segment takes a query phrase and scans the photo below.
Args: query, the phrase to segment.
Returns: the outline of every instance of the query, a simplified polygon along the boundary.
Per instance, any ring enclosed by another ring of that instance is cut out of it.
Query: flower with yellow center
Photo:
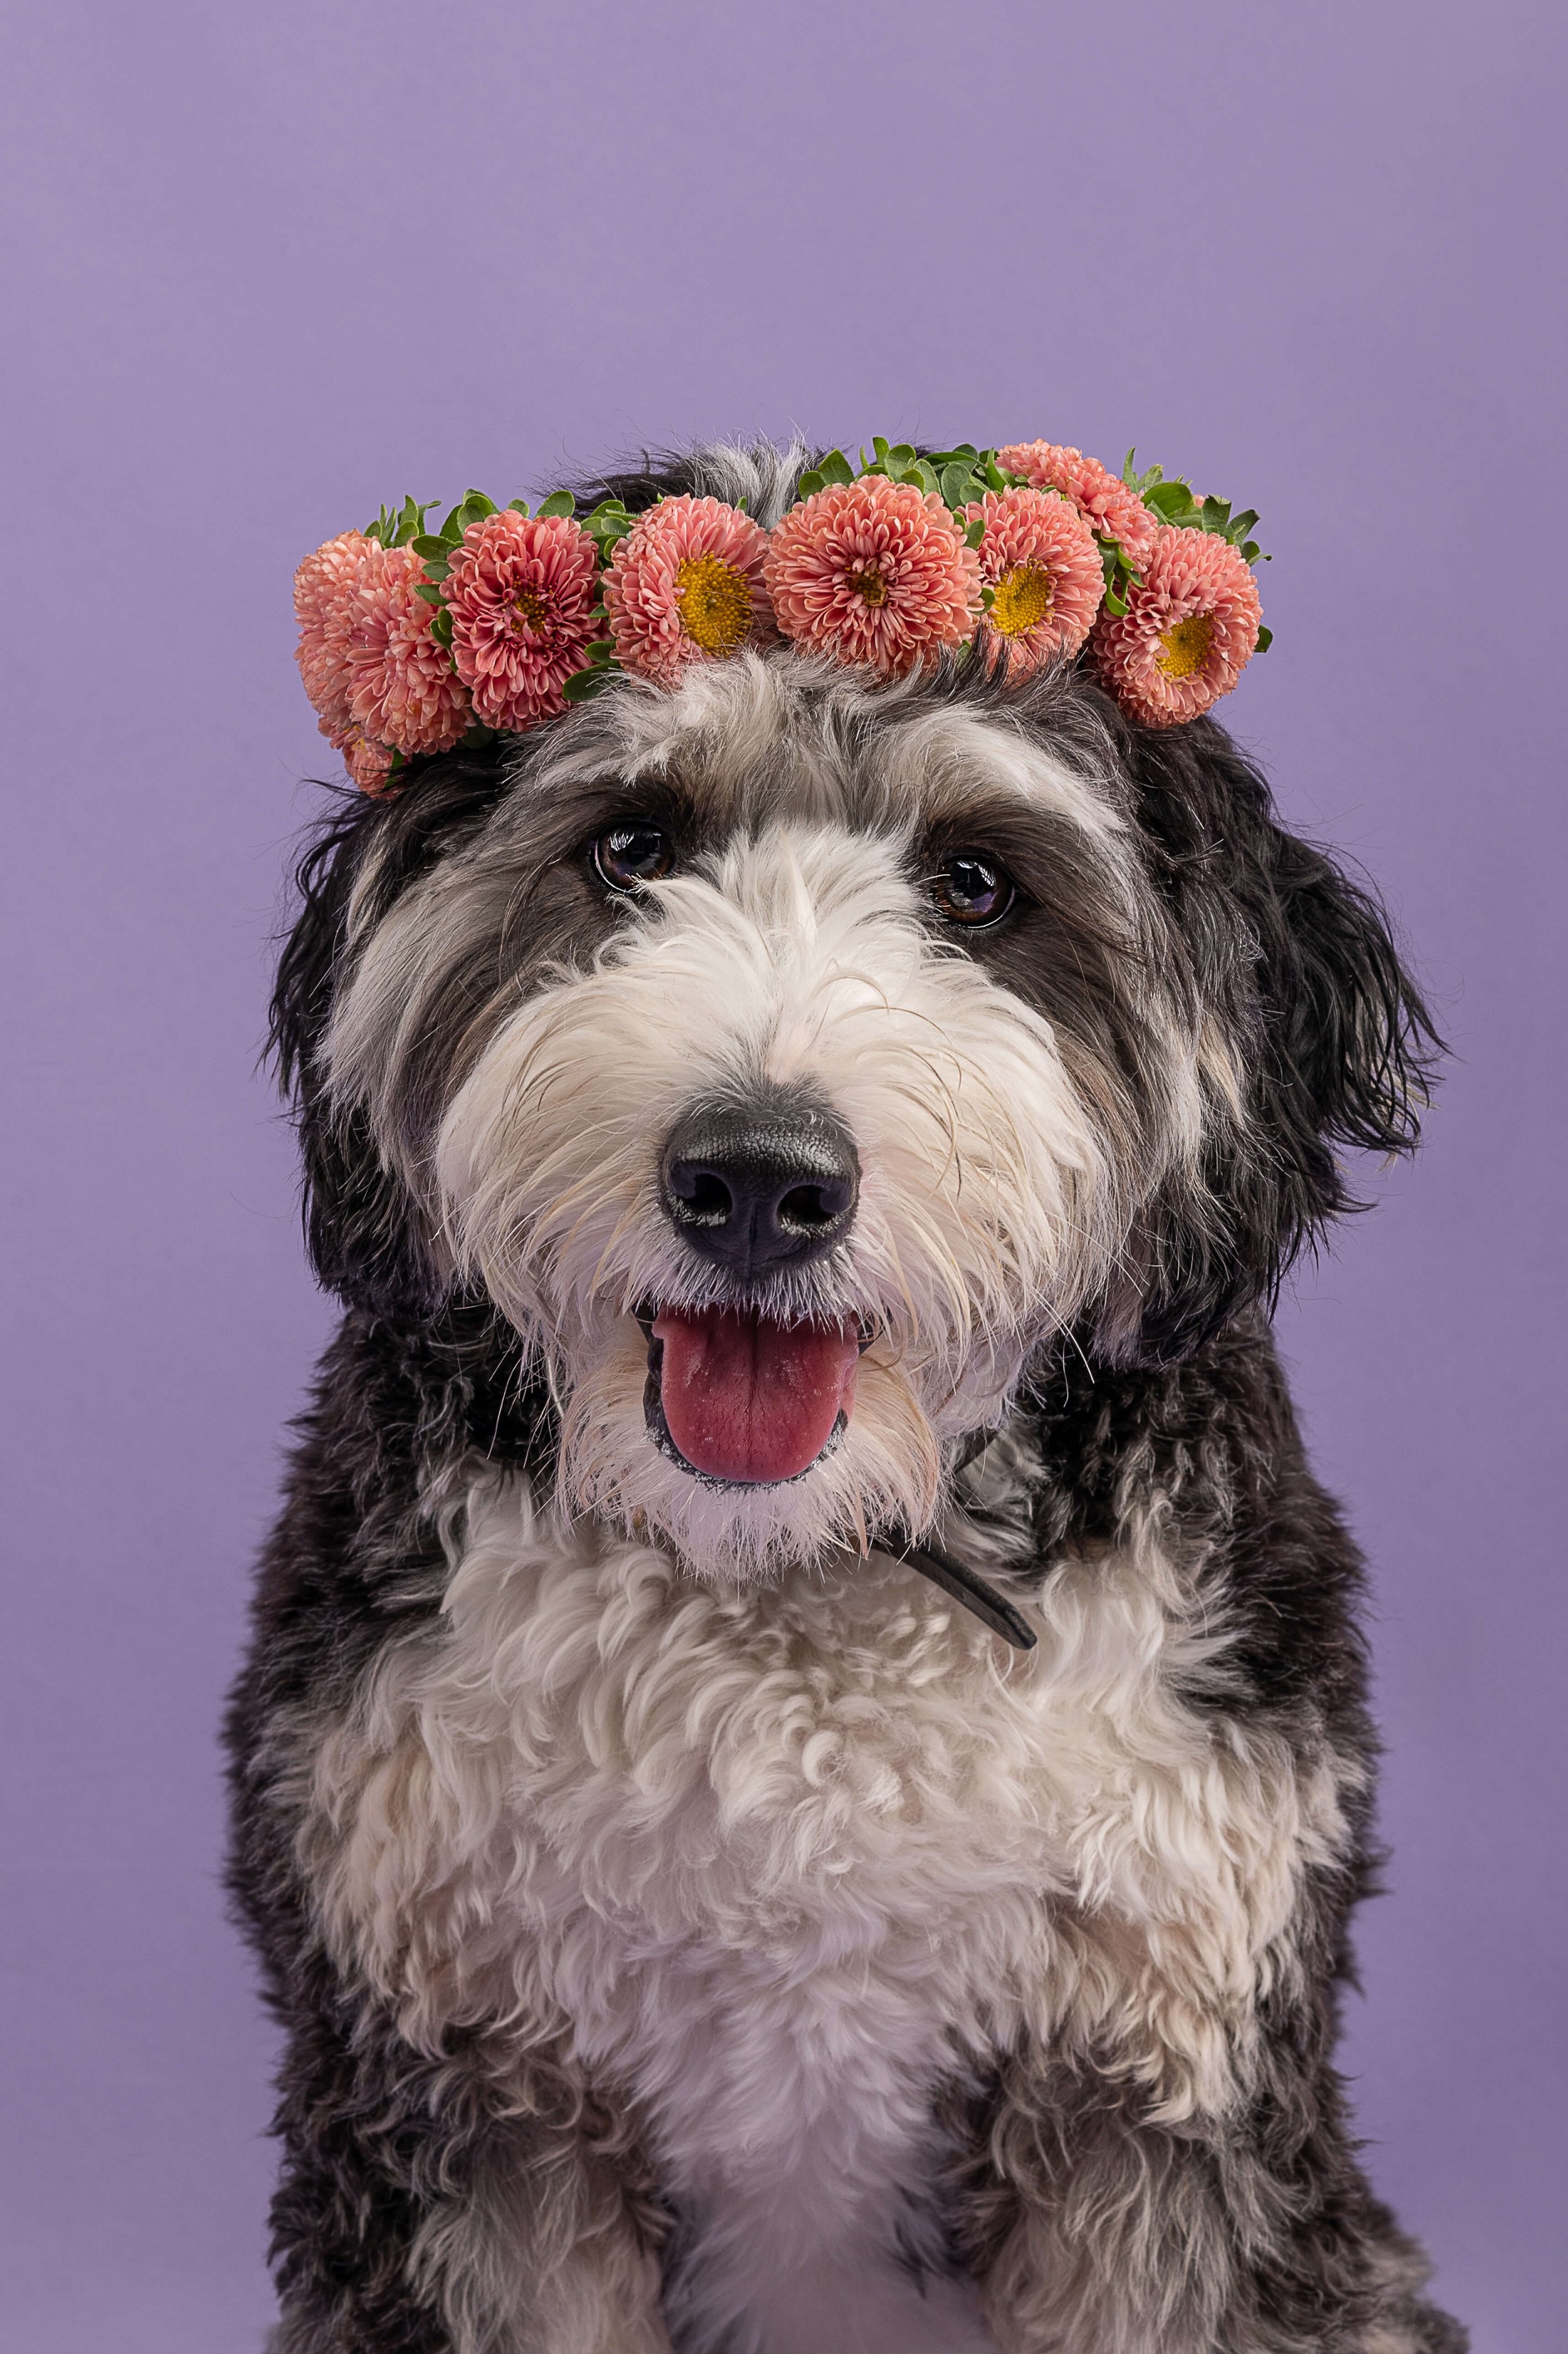
[[[1217,533],[1161,523],[1155,531],[1153,547],[1127,589],[1124,611],[1106,611],[1095,627],[1094,659],[1098,676],[1129,715],[1147,726],[1179,726],[1197,717],[1231,689],[1256,646],[1262,613],[1256,586],[1244,552]]]
[[[849,573],[845,583],[852,592],[859,596],[865,606],[876,609],[886,601],[887,588],[885,578],[878,567],[871,567]]]
[[[1012,566],[997,579],[988,617],[991,627],[1008,640],[1038,626],[1050,616],[1054,599],[1050,572],[1039,564],[1024,563]]]
[[[1213,638],[1213,621],[1209,614],[1195,614],[1179,621],[1160,635],[1160,652],[1157,658],[1158,670],[1170,679],[1187,679],[1202,670],[1209,658]]]
[[[603,577],[604,618],[622,668],[673,687],[694,663],[733,658],[770,636],[770,616],[761,578],[768,535],[741,510],[712,497],[683,494],[658,500],[640,515],[616,548]]]
[[[1073,504],[1056,493],[1018,483],[970,504],[965,518],[971,528],[980,525],[980,557],[982,579],[989,592],[982,642],[1005,651],[1007,676],[1022,682],[1043,664],[1076,652],[1086,638],[1104,595],[1104,572],[1100,553],[1089,526]]]
[[[684,559],[676,568],[675,582],[681,625],[685,633],[708,654],[726,657],[736,652],[749,634],[753,621],[752,591],[746,573],[712,552]]]

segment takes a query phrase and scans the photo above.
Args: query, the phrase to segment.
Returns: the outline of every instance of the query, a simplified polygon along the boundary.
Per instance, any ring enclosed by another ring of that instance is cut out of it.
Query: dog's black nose
[[[780,1104],[697,1108],[682,1120],[667,1141],[661,1167],[662,1206],[678,1231],[701,1255],[742,1276],[803,1263],[823,1255],[843,1237],[853,1221],[859,1189],[859,1164],[853,1140],[842,1122],[821,1106],[789,1100]]]

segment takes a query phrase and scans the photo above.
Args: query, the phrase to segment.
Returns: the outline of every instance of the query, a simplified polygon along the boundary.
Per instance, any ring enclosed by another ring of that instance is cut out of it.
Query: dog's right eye
[[[673,863],[673,845],[665,828],[651,821],[633,820],[607,829],[593,843],[591,855],[596,873],[609,889],[624,893],[668,875]]]

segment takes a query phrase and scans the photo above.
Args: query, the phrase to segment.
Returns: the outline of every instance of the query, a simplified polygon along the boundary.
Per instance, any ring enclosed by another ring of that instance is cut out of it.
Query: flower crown
[[[1262,554],[1249,535],[1258,518],[1128,460],[1119,477],[1075,449],[1039,442],[926,453],[877,438],[857,470],[835,449],[799,477],[793,503],[769,533],[738,506],[710,496],[666,495],[638,514],[611,496],[582,514],[571,492],[556,491],[533,514],[520,499],[503,508],[471,489],[436,530],[416,501],[325,543],[301,564],[294,581],[301,673],[322,728],[365,790],[389,791],[407,760],[502,731],[526,731],[597,693],[617,669],[672,686],[689,666],[785,641],[890,679],[972,641],[1022,678],[1050,659],[1083,657],[1133,718],[1157,727],[1192,719],[1233,687],[1251,655],[1269,645],[1252,568]]]

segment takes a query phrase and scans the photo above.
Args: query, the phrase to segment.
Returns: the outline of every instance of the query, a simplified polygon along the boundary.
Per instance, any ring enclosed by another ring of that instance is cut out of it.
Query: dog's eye
[[[633,820],[607,829],[592,843],[592,863],[600,880],[610,889],[623,893],[668,875],[673,862],[673,847],[666,829],[652,821]]]
[[[1016,894],[1012,879],[995,860],[980,852],[963,851],[950,855],[935,879],[935,894],[941,911],[952,920],[970,927],[998,922],[1009,910]]]

